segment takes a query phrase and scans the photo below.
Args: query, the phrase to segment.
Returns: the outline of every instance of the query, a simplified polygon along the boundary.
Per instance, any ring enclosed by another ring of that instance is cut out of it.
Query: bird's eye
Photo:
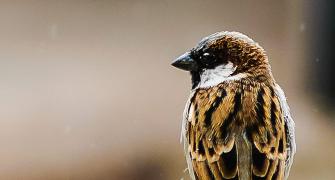
[[[200,60],[202,64],[207,65],[208,65],[215,62],[215,60],[216,60],[214,55],[210,53],[206,52],[207,53],[204,53],[200,56]]]

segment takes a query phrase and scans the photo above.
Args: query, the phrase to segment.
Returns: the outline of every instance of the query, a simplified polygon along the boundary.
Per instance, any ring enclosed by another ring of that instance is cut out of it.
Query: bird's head
[[[233,81],[240,80],[244,78],[254,78],[261,81],[267,79],[271,76],[270,67],[268,63],[268,59],[263,48],[247,36],[237,32],[218,32],[202,39],[196,47],[185,53],[175,60],[172,65],[183,70],[190,71],[192,78],[192,88],[198,88],[196,87],[204,88],[214,86],[225,81]]]

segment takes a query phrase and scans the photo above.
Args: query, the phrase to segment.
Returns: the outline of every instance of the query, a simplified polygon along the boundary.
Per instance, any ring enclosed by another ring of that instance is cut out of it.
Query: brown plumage
[[[294,124],[290,116],[287,104],[281,89],[274,81],[265,51],[259,45],[240,33],[230,32],[220,32],[203,39],[198,46],[176,60],[172,65],[191,72],[193,85],[190,98],[186,106],[183,125],[183,136],[185,144],[185,151],[188,161],[190,174],[193,179],[209,180],[214,179],[241,179],[245,180],[254,179],[282,179],[287,178],[295,150],[294,133]]]

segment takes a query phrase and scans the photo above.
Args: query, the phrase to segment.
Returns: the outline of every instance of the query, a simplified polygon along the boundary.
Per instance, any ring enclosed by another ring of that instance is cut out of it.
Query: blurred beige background
[[[334,125],[328,120],[334,117],[331,113],[325,113],[304,90],[305,75],[310,73],[304,60],[307,42],[305,32],[311,26],[303,21],[303,15],[308,12],[301,0],[267,1],[211,1],[191,0],[185,1],[171,0],[157,1],[153,0],[133,1],[82,0],[62,1],[5,0],[0,2],[0,144],[0,179],[23,179],[34,180],[57,179],[123,179],[127,180],[158,179],[166,180],[188,178],[183,155],[183,149],[179,142],[182,112],[190,90],[190,78],[188,74],[170,66],[170,62],[179,55],[192,47],[203,37],[218,31],[226,30],[243,32],[257,41],[267,50],[275,77],[286,92],[296,123],[298,150],[290,179],[321,180],[334,179],[335,158]]]

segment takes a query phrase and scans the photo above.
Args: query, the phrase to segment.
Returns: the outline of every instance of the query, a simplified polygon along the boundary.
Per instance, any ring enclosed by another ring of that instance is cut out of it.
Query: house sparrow
[[[287,179],[296,149],[294,133],[294,123],[291,117],[284,93],[273,77],[266,53],[263,48],[247,36],[237,32],[218,32],[202,39],[197,46],[176,59],[171,65],[190,72],[192,79],[192,87],[191,94],[185,108],[182,129],[182,139],[184,143],[189,172],[192,179],[206,180],[215,179],[238,179],[242,180],[269,179]]]

